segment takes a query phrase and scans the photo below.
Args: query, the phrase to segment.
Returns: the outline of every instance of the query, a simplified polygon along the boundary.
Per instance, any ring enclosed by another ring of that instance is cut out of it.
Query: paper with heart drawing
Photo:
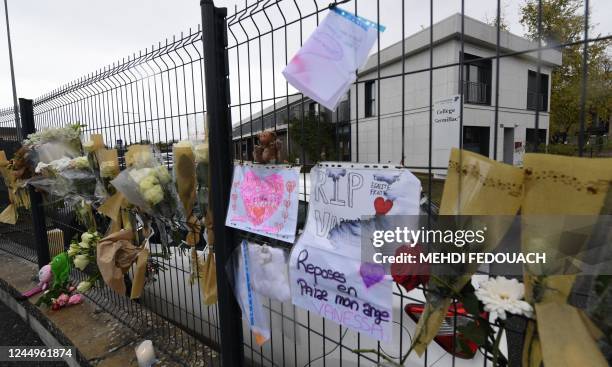
[[[230,203],[226,219],[226,225],[232,227],[287,242],[294,242],[297,222],[298,200],[299,167],[237,165],[234,169],[233,181],[230,196]]]
[[[392,336],[392,282],[381,265],[361,262],[361,228],[388,215],[419,215],[420,181],[406,169],[370,168],[349,164],[343,167],[336,163],[323,163],[310,170],[311,188],[308,217],[304,232],[292,250],[289,266],[293,304],[318,314],[325,318],[377,340],[389,342]]]

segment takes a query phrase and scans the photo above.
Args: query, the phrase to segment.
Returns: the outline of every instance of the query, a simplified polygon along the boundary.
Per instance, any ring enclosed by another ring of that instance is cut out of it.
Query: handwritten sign
[[[406,169],[379,169],[360,167],[343,168],[336,164],[322,163],[311,170],[311,191],[308,217],[304,232],[292,251],[290,261],[290,277],[293,303],[346,327],[385,342],[391,341],[392,332],[392,282],[385,274],[384,268],[376,264],[361,262],[361,227],[368,216],[397,215],[414,215],[419,213],[420,181]]]
[[[299,167],[282,167],[235,165],[230,198],[230,204],[226,218],[226,225],[232,227],[288,242],[294,242],[297,222],[298,198],[297,186],[299,182]]]
[[[440,167],[446,167],[448,162],[451,148],[459,146],[460,112],[460,95],[452,95],[435,101],[432,107],[432,113],[433,125],[432,129],[433,165]]]

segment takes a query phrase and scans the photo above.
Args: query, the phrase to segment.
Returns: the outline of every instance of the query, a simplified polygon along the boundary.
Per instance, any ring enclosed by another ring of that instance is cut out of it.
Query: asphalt
[[[44,346],[44,344],[35,332],[22,320],[20,316],[7,307],[4,303],[0,302],[0,346]],[[66,366],[67,364],[63,362],[30,362],[12,363],[0,361],[0,366],[32,367],[37,366]]]

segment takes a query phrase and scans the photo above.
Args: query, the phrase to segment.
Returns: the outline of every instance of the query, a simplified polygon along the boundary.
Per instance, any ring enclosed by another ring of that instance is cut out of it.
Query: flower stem
[[[498,365],[498,359],[500,351],[499,352],[499,347],[504,328],[502,323],[500,323],[499,329],[497,334],[495,340],[493,347],[493,367],[497,367]]]

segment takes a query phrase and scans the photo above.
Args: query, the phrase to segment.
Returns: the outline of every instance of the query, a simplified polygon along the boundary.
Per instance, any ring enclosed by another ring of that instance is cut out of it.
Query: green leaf
[[[464,306],[468,312],[468,313],[472,315],[477,316],[479,315],[481,311],[480,307],[480,303],[478,299],[474,293],[468,293],[463,296],[463,300],[462,301]]]
[[[463,326],[458,326],[457,329],[459,331],[468,339],[469,339],[475,343],[479,346],[485,345],[487,335],[485,331],[479,324],[483,323],[478,323],[472,320],[467,324]]]

